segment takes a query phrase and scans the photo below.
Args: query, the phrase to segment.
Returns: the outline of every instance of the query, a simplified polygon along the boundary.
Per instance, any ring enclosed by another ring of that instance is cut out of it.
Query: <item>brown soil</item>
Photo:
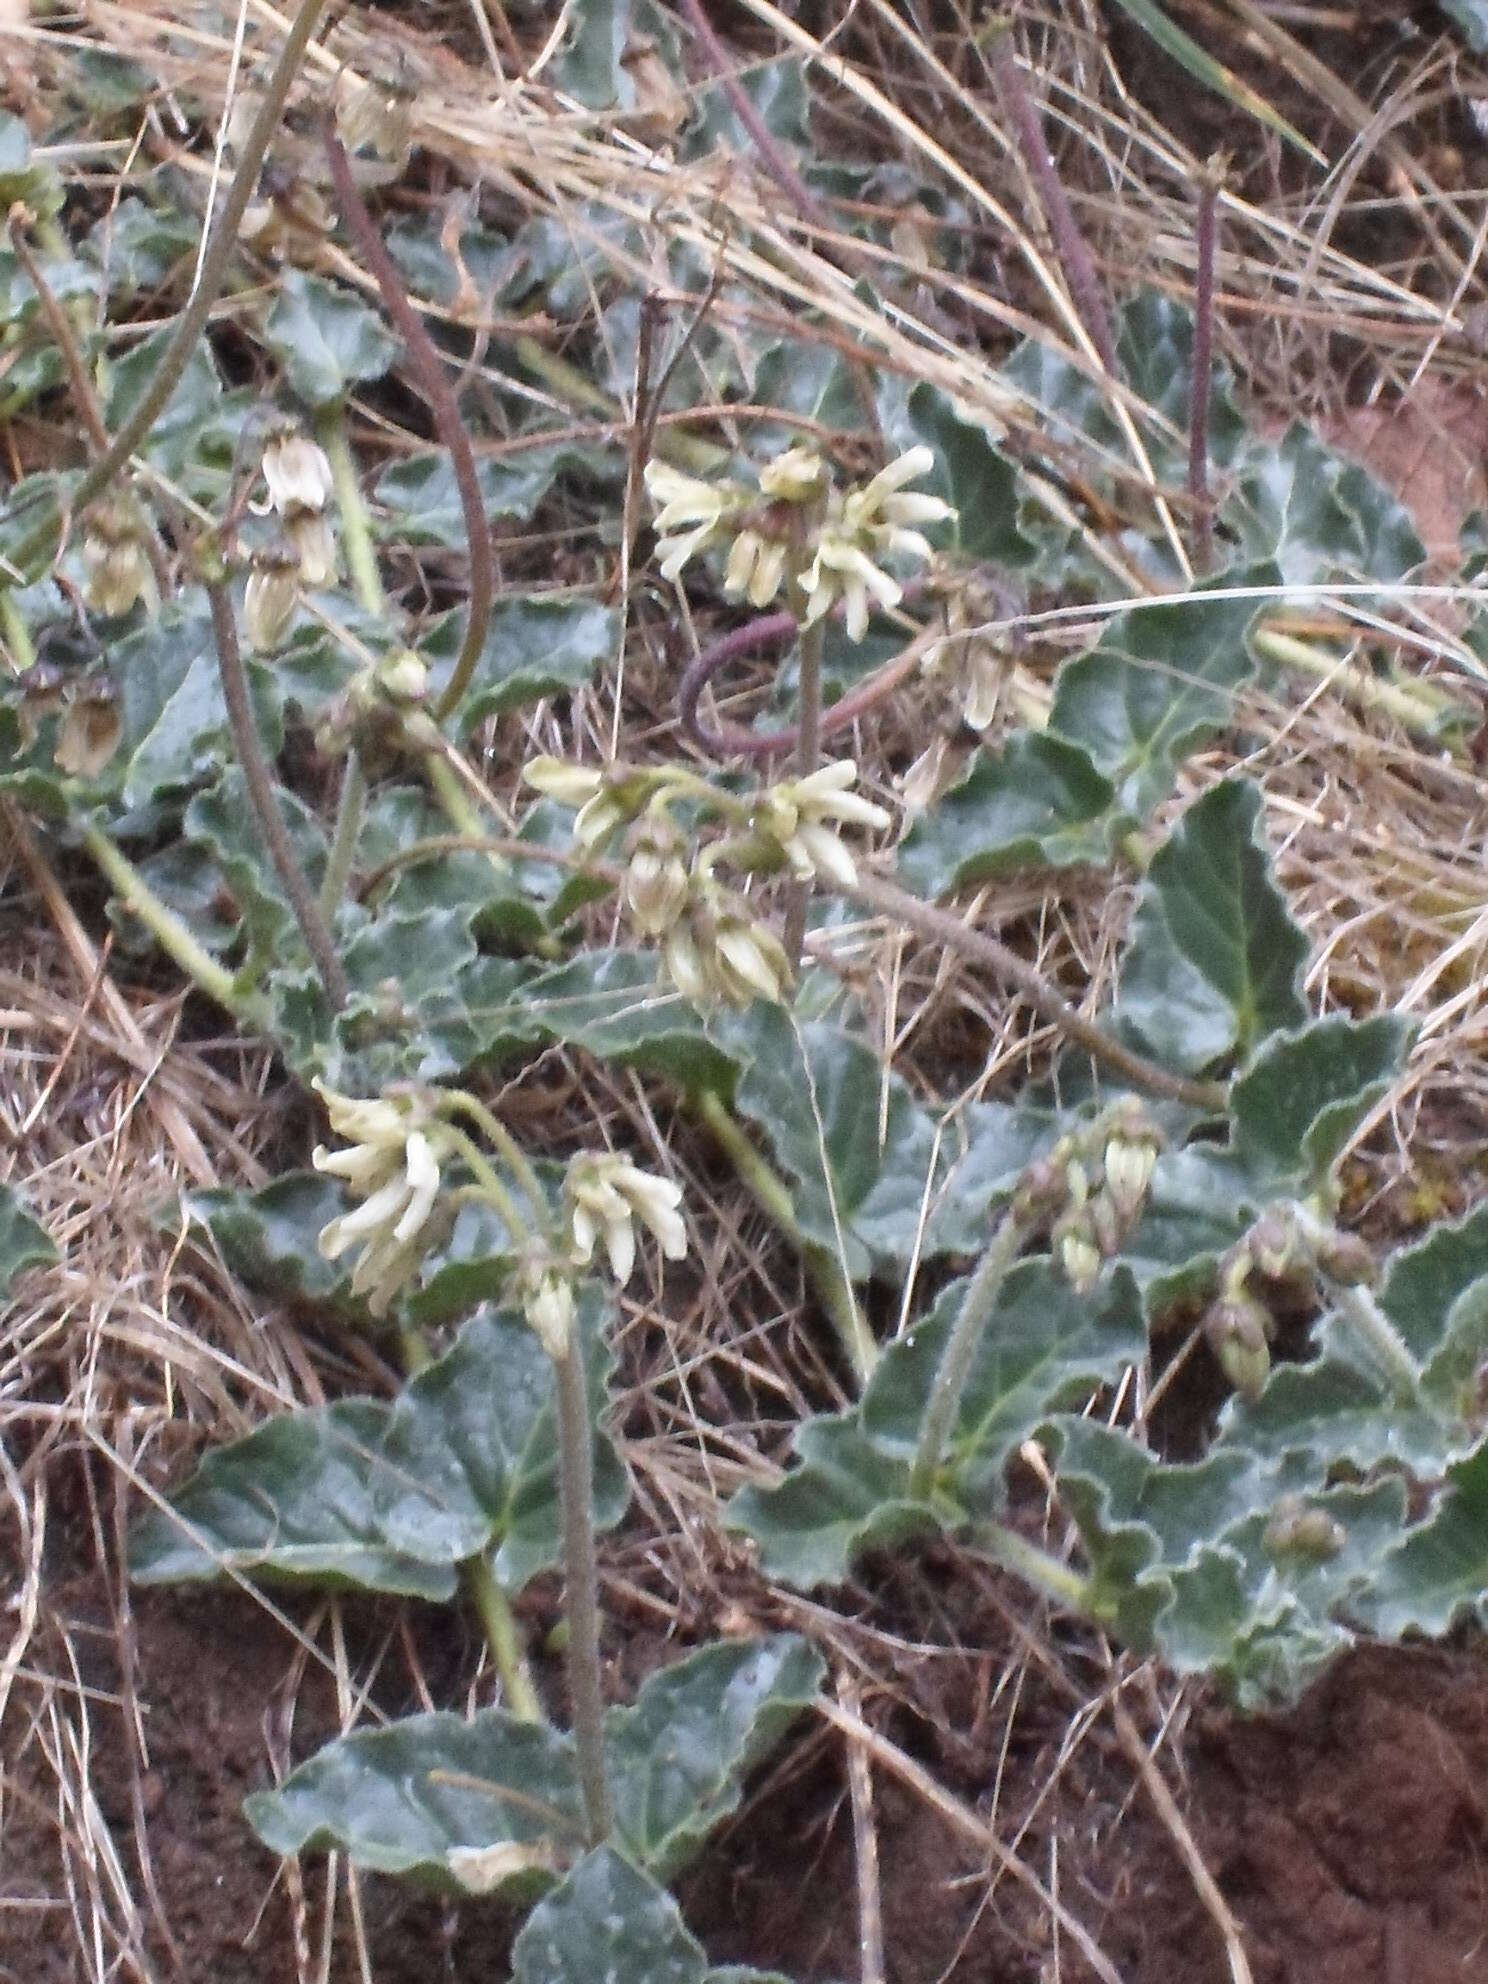
[[[1483,1650],[1369,1650],[1340,1663],[1293,1714],[1236,1720],[1215,1705],[1201,1707],[1163,1765],[1211,1870],[1243,1925],[1255,1984],[1488,1984],[1488,1656]],[[120,1709],[119,1633],[97,1581],[79,1577],[51,1592],[82,1671],[70,1676],[44,1637],[31,1659],[95,1692],[88,1701],[98,1824],[115,1844],[129,1887],[150,1893],[141,1876],[138,1838],[148,1850],[159,1914],[143,1906],[118,1975],[253,1984],[297,1975],[296,1905],[271,1856],[254,1845],[239,1811],[242,1796],[269,1777],[268,1738],[297,1651],[293,1640],[242,1594],[138,1594],[133,1618],[136,1668],[148,1760],[135,1762]],[[1222,1984],[1229,1974],[1218,1935],[1126,1760],[1102,1722],[1083,1741],[1045,1797],[1063,1724],[1024,1719],[1000,1782],[1003,1838],[1029,1820],[1018,1850],[1083,1921],[1126,1984]],[[777,1966],[803,1982],[858,1976],[855,1841],[836,1742],[798,1745],[796,1758],[687,1884],[683,1904],[715,1960]],[[1056,1948],[1041,1909],[1008,1880],[989,1893],[987,1873],[917,1796],[880,1774],[874,1787],[889,1984],[1086,1984],[1091,1972],[1067,1942]],[[33,1725],[8,1771],[3,1875],[0,1875],[0,1978],[59,1984],[83,1975],[56,1813],[56,1783]],[[499,1908],[472,1902],[455,1910],[392,1882],[362,1883],[362,1911],[375,1984],[487,1979],[504,1975],[511,1926]],[[965,1802],[985,1808],[1001,1739],[957,1739],[901,1713],[891,1732]],[[382,1646],[377,1695],[394,1712],[415,1707],[391,1614],[353,1606],[347,1617],[354,1673],[361,1655]],[[311,1664],[295,1686],[295,1756],[304,1755],[337,1727],[334,1680]],[[420,1667],[438,1685],[448,1614],[427,1613],[417,1647]],[[299,1934],[319,1937],[324,1867],[308,1865]],[[359,1976],[344,1899],[332,1979]],[[66,1829],[73,1884],[86,1889],[74,1813]],[[444,1646],[445,1675],[453,1683],[470,1650]]]

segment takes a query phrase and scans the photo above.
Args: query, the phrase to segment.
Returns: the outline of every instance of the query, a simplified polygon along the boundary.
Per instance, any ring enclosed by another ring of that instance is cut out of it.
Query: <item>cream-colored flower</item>
[[[754,529],[747,528],[740,531],[733,541],[725,567],[724,590],[729,597],[746,597],[756,608],[763,608],[775,598],[784,580],[788,545],[784,538],[769,537]]]
[[[268,506],[283,516],[298,510],[321,512],[332,494],[333,482],[329,459],[318,444],[293,425],[286,425],[272,435],[264,449],[260,466],[268,492]]]
[[[584,806],[603,790],[604,775],[601,769],[578,765],[547,755],[541,755],[528,761],[523,770],[523,781],[544,796],[552,798],[562,805],[577,808]]]
[[[839,836],[838,828],[849,825],[881,830],[891,823],[888,811],[851,790],[858,772],[853,760],[838,760],[822,766],[805,777],[783,781],[765,790],[751,820],[756,832],[777,844],[794,873],[804,877],[822,875],[846,888],[857,882],[854,858]]]
[[[417,703],[427,694],[429,670],[426,663],[410,649],[401,649],[385,656],[378,662],[375,671],[375,679],[381,691],[396,703]]]
[[[283,519],[284,531],[298,558],[300,580],[307,588],[319,588],[331,584],[337,576],[338,564],[335,534],[330,518],[324,512],[302,508],[290,511]]]
[[[84,600],[91,609],[106,617],[121,617],[142,599],[152,611],[158,604],[158,593],[137,522],[113,504],[101,504],[89,513],[83,538]]]
[[[350,1283],[355,1294],[365,1295],[372,1313],[380,1317],[417,1267],[429,1240],[428,1228],[439,1199],[441,1176],[436,1148],[428,1132],[431,1118],[427,1102],[414,1093],[367,1100],[340,1096],[317,1080],[315,1085],[325,1101],[334,1132],[349,1139],[348,1148],[332,1151],[318,1145],[311,1157],[316,1170],[344,1181],[361,1201],[352,1211],[333,1218],[320,1232],[317,1248],[325,1259],[334,1260],[353,1247],[361,1250]]]
[[[524,1316],[550,1357],[556,1362],[569,1355],[575,1319],[575,1305],[572,1283],[566,1273],[550,1269],[539,1273],[532,1279],[522,1299]]]
[[[801,583],[807,598],[806,622],[816,621],[842,600],[848,636],[857,642],[866,634],[871,600],[884,608],[897,605],[903,596],[901,585],[882,567],[881,561],[894,556],[928,559],[934,550],[915,525],[942,520],[953,514],[951,506],[938,497],[904,492],[903,485],[931,471],[935,458],[929,447],[919,446],[898,457],[863,486],[832,498],[817,543],[816,554]]]
[[[746,1005],[755,997],[782,1004],[792,973],[782,945],[766,927],[753,919],[740,904],[729,904],[713,917],[710,946],[704,951],[705,971],[714,994],[735,1005]]]
[[[680,835],[664,816],[643,816],[632,830],[622,892],[631,921],[641,933],[654,939],[664,938],[683,914],[691,887]]]
[[[53,749],[53,761],[58,770],[72,777],[96,778],[112,758],[124,734],[118,690],[107,676],[96,676],[80,683],[68,697]]]
[[[609,1154],[582,1152],[570,1162],[564,1186],[574,1264],[589,1265],[597,1242],[603,1245],[616,1280],[624,1286],[633,1271],[636,1251],[634,1223],[637,1219],[655,1236],[666,1258],[678,1261],[686,1254],[686,1231],[680,1212],[682,1193],[675,1183],[646,1172],[626,1159]]]
[[[963,721],[975,731],[986,730],[996,715],[1006,673],[1006,661],[990,640],[971,623],[965,601],[959,601],[951,608],[949,632],[926,650],[920,667],[923,675],[945,691],[959,706]]]
[[[293,618],[300,594],[300,569],[298,556],[288,544],[269,547],[255,555],[245,588],[243,621],[245,637],[251,650],[270,653],[280,645]]]
[[[686,474],[659,460],[648,462],[644,474],[645,486],[658,511],[654,523],[658,536],[659,571],[664,579],[676,581],[686,563],[724,535],[729,522],[740,514],[749,501],[749,494],[740,485],[726,481],[710,482]]]

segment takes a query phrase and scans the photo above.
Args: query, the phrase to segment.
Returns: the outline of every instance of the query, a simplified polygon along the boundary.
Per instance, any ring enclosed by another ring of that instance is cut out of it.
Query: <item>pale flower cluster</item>
[[[576,1266],[589,1266],[597,1244],[603,1247],[616,1280],[623,1286],[629,1281],[636,1259],[635,1220],[639,1220],[656,1238],[667,1260],[681,1260],[687,1252],[686,1233],[680,1210],[682,1193],[675,1183],[648,1173],[628,1160],[610,1153],[581,1152],[570,1163],[563,1187],[573,1259]]]
[[[860,488],[833,494],[817,542],[816,554],[801,583],[807,599],[806,619],[809,625],[842,601],[847,635],[857,642],[867,633],[870,600],[882,607],[896,607],[903,597],[903,588],[883,567],[883,561],[896,556],[930,560],[934,550],[917,526],[951,518],[953,507],[938,497],[906,491],[905,485],[930,473],[936,463],[933,451],[922,444],[903,453]]]
[[[121,617],[142,599],[152,615],[159,606],[158,592],[143,539],[141,521],[135,512],[116,501],[104,500],[87,513],[82,544],[85,604],[104,617]]]
[[[891,815],[883,808],[852,791],[858,773],[855,761],[846,759],[828,763],[807,775],[774,784],[763,793],[751,822],[756,832],[777,846],[794,873],[806,879],[821,876],[840,886],[851,887],[857,882],[856,865],[838,830],[845,825],[880,830],[890,825]]]
[[[319,1234],[319,1252],[330,1261],[355,1247],[360,1250],[352,1277],[352,1293],[366,1297],[372,1315],[381,1317],[416,1269],[431,1239],[428,1230],[440,1193],[441,1177],[436,1142],[430,1133],[436,1123],[426,1099],[412,1091],[366,1100],[343,1096],[316,1079],[313,1084],[324,1100],[332,1129],[347,1147],[333,1151],[319,1145],[311,1155],[315,1170],[344,1181],[361,1202],[353,1210],[330,1220]]]
[[[722,1003],[743,1007],[758,997],[772,1003],[783,1003],[793,974],[783,947],[767,926],[752,918],[744,901],[707,877],[696,882],[686,909],[667,934],[660,953],[664,973],[682,996],[702,1008]]]

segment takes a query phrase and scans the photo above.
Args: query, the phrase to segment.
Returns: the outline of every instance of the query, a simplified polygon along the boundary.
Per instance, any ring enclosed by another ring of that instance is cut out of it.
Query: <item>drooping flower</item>
[[[658,508],[654,522],[658,537],[659,570],[664,579],[675,581],[688,561],[724,536],[729,522],[741,513],[751,499],[744,487],[729,481],[710,482],[687,474],[660,460],[651,460],[643,474],[648,493]]]
[[[848,825],[880,830],[891,824],[888,811],[851,790],[858,774],[855,761],[847,759],[830,762],[805,776],[776,783],[762,794],[751,821],[755,831],[778,846],[794,873],[803,877],[822,875],[843,887],[852,887],[858,876],[853,858],[837,830]]]
[[[521,1298],[524,1316],[550,1357],[557,1362],[569,1354],[575,1318],[575,1303],[571,1279],[566,1272],[550,1267],[535,1272],[530,1278]]]
[[[703,1008],[722,1002],[743,1007],[758,998],[781,1004],[792,975],[783,946],[767,927],[752,917],[744,900],[711,881],[694,882],[685,911],[664,938],[661,955],[662,970],[680,995]]]
[[[283,516],[298,510],[322,511],[334,489],[330,463],[322,448],[292,423],[279,427],[266,443],[260,465],[268,493],[269,507]]]
[[[433,1119],[428,1101],[415,1091],[366,1100],[339,1095],[317,1079],[314,1084],[324,1099],[334,1132],[349,1140],[346,1148],[334,1151],[318,1145],[311,1157],[316,1170],[344,1181],[361,1202],[352,1210],[329,1220],[317,1238],[322,1257],[334,1261],[351,1248],[360,1249],[351,1284],[353,1293],[365,1296],[373,1316],[381,1316],[416,1269],[430,1241],[430,1223],[440,1198],[441,1174],[436,1145],[429,1132]]]
[[[298,603],[300,590],[300,565],[298,556],[290,545],[282,542],[255,553],[245,588],[243,623],[248,646],[256,652],[271,652],[280,645],[288,629]]]
[[[121,617],[142,599],[153,610],[159,600],[138,521],[117,504],[103,502],[89,511],[83,536],[84,600],[91,609],[107,617]]]
[[[70,776],[92,778],[99,775],[115,754],[124,732],[118,689],[110,677],[99,675],[82,680],[68,697],[54,745],[53,760],[57,769]]]
[[[641,933],[654,939],[664,938],[681,916],[691,887],[681,837],[664,814],[645,814],[631,830],[623,884],[624,900],[632,922]]]
[[[298,558],[300,580],[304,586],[314,589],[330,585],[337,576],[338,564],[335,534],[330,519],[324,512],[298,508],[284,516],[284,531]]]
[[[624,1286],[633,1272],[636,1249],[634,1223],[638,1219],[657,1239],[666,1258],[677,1261],[686,1255],[686,1230],[679,1211],[682,1195],[677,1184],[644,1171],[628,1160],[611,1154],[582,1152],[570,1162],[564,1186],[574,1264],[589,1265],[597,1243],[602,1244],[616,1280]]]

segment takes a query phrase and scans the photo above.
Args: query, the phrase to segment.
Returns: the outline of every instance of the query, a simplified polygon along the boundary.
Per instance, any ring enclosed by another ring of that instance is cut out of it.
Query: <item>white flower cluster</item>
[[[602,1245],[616,1280],[623,1286],[630,1280],[636,1257],[634,1223],[637,1219],[656,1237],[667,1260],[681,1260],[687,1252],[686,1232],[680,1211],[682,1193],[675,1183],[648,1173],[626,1159],[607,1153],[581,1152],[571,1161],[563,1184],[573,1262],[579,1266],[589,1266],[597,1243]]]
[[[428,1100],[411,1091],[363,1101],[338,1094],[316,1078],[313,1084],[324,1100],[333,1132],[348,1145],[333,1152],[317,1145],[311,1158],[316,1170],[344,1181],[362,1202],[352,1211],[330,1220],[318,1236],[319,1252],[334,1261],[352,1247],[361,1248],[351,1281],[353,1293],[365,1296],[373,1316],[381,1316],[415,1270],[430,1241],[429,1225],[440,1195],[441,1175],[436,1140],[430,1133],[436,1124]]]
[[[659,509],[655,520],[662,577],[675,582],[687,562],[711,546],[729,543],[724,576],[724,592],[761,608],[776,597],[787,577],[794,547],[808,625],[842,602],[849,638],[861,641],[867,629],[871,602],[887,608],[899,604],[904,590],[882,565],[891,558],[930,559],[933,549],[918,526],[952,517],[953,507],[937,496],[907,492],[905,485],[932,471],[933,450],[919,445],[900,455],[863,486],[841,491],[831,488],[825,460],[812,448],[794,447],[757,470],[758,496],[733,480],[708,481],[653,460],[644,472],[647,489]]]

